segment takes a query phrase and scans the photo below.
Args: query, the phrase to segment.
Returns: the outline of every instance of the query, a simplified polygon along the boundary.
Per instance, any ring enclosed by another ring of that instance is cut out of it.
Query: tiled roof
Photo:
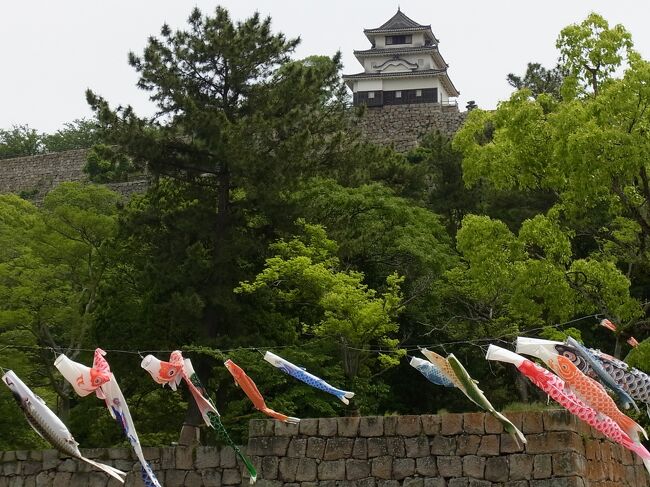
[[[364,32],[378,32],[400,30],[406,29],[410,30],[415,29],[419,30],[422,29],[430,29],[430,25],[427,26],[419,24],[408,17],[398,8],[398,10],[394,16],[378,28],[364,30]]]
[[[427,76],[441,74],[445,73],[447,71],[444,69],[429,69],[427,70],[404,71],[398,72],[391,72],[387,73],[383,72],[379,73],[371,73],[363,72],[355,74],[349,75],[343,75],[343,79],[354,79],[377,78],[396,77]]]
[[[372,56],[391,55],[396,54],[422,53],[427,52],[434,52],[438,50],[436,46],[420,46],[418,47],[412,47],[390,48],[373,48],[365,50],[356,50],[353,52],[355,56],[359,55]]]

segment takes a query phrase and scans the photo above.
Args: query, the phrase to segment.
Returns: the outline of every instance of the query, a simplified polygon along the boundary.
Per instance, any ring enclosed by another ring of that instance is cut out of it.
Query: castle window
[[[418,97],[422,96],[422,91],[423,90],[419,89],[417,90],[416,91],[416,96]]]
[[[375,97],[375,93],[373,91],[369,91],[371,92],[368,92],[368,97],[369,99],[373,99]]]
[[[397,98],[401,98],[402,94],[402,92],[400,91],[396,91],[395,93],[395,97]]]
[[[413,43],[412,42],[412,36],[410,35],[402,35],[400,36],[386,36],[386,45],[409,44]]]

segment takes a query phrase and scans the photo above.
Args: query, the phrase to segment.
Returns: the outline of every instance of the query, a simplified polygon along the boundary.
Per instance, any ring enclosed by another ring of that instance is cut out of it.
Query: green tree
[[[559,66],[549,69],[545,68],[539,63],[528,63],[525,73],[523,77],[511,73],[507,75],[507,83],[518,90],[528,89],[535,98],[541,94],[549,94],[558,99],[561,97],[561,90],[564,79],[563,69]]]
[[[82,149],[89,148],[101,141],[101,136],[97,120],[81,119],[77,119],[72,122],[65,123],[63,128],[58,130],[52,134],[44,134],[42,140],[46,152],[58,152],[77,149]]]
[[[397,365],[400,357],[399,341],[396,337],[399,327],[395,317],[402,311],[401,278],[396,274],[389,275],[385,283],[385,291],[381,294],[363,283],[363,273],[342,269],[337,254],[337,243],[327,238],[323,227],[304,224],[304,237],[286,241],[282,240],[272,245],[275,256],[267,259],[264,270],[250,282],[243,282],[235,291],[241,293],[266,292],[295,323],[301,333],[327,339],[340,347],[341,364],[350,387],[367,386],[373,372],[377,373],[377,367],[384,368]],[[377,354],[370,351],[372,347],[380,347],[386,352]]]
[[[601,16],[592,12],[582,23],[568,26],[562,30],[557,40],[556,45],[561,54],[560,60],[562,68],[567,74],[567,86],[568,92],[584,92],[589,89],[595,96],[604,82],[608,80],[625,59],[635,55],[632,49],[633,45],[630,33],[619,23],[611,29],[608,22]]]
[[[107,244],[116,231],[116,214],[119,195],[99,186],[85,186],[78,183],[63,183],[47,195],[40,209],[13,195],[0,195],[0,240],[2,244],[0,262],[0,343],[10,346],[32,346],[36,349],[25,353],[35,361],[39,384],[47,383],[56,391],[62,416],[67,419],[70,403],[70,387],[54,373],[53,353],[65,353],[74,359],[87,338],[99,288],[109,261]]]
[[[18,157],[34,155],[44,152],[43,135],[26,125],[15,125],[9,130],[0,129],[0,159],[4,159]]]
[[[592,15],[581,25],[565,29],[559,40],[570,72],[591,85],[594,96],[571,98],[559,101],[543,95],[531,100],[525,91],[515,93],[494,112],[473,111],[453,143],[464,155],[463,167],[465,180],[469,185],[486,183],[498,188],[525,191],[545,190],[557,194],[557,200],[547,215],[560,226],[570,239],[574,262],[583,262],[592,275],[622,271],[629,282],[628,287],[641,304],[647,302],[648,237],[650,228],[647,204],[650,192],[647,182],[648,140],[647,134],[650,66],[636,54],[628,56],[629,66],[621,79],[606,78],[621,61],[620,52],[632,46],[628,35],[620,25],[612,30]],[[592,285],[581,268],[576,270],[571,285],[612,319],[625,323],[623,327],[642,326],[647,318],[637,311],[631,312],[623,292],[619,304],[602,302],[600,285]],[[593,78],[586,66],[597,66],[598,71]],[[580,65],[584,75],[578,76]],[[625,281],[615,280],[623,286]]]

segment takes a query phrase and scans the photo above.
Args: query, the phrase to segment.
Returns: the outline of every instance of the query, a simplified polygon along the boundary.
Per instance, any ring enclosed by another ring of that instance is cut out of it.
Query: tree
[[[507,75],[507,83],[518,90],[526,89],[530,90],[531,94],[535,98],[541,94],[548,94],[559,100],[561,96],[561,89],[564,79],[563,69],[559,65],[550,70],[544,67],[539,63],[528,63],[526,71],[523,77],[511,73]]]
[[[9,130],[4,130],[0,129],[0,159],[4,159],[38,154],[43,152],[44,148],[42,140],[42,135],[27,125],[15,125]]]
[[[621,60],[620,51],[632,45],[628,35],[620,25],[611,30],[593,14],[582,25],[564,29],[559,41],[570,73],[591,84],[592,96],[555,100],[543,94],[532,101],[525,92],[516,92],[493,113],[476,110],[469,115],[467,122],[453,142],[464,154],[463,168],[465,181],[470,185],[487,183],[497,188],[529,191],[544,190],[556,193],[558,200],[548,212],[549,219],[557,222],[570,239],[575,258],[603,268],[598,272],[608,273],[607,266],[622,271],[630,283],[628,287],[638,300],[636,306],[643,305],[643,313],[626,308],[622,294],[620,303],[628,312],[616,311],[618,305],[600,303],[599,286],[592,286],[579,269],[571,283],[585,298],[598,305],[602,312],[626,327],[643,326],[646,320],[648,289],[645,277],[648,268],[648,240],[650,225],[647,208],[650,191],[647,181],[648,141],[647,133],[650,71],[650,65],[637,55],[628,55],[629,67],[621,79],[606,78]],[[615,351],[620,352],[620,340]]]
[[[625,59],[635,55],[631,36],[623,26],[619,24],[610,29],[608,22],[601,16],[592,12],[581,24],[568,26],[562,30],[555,46],[560,50],[562,67],[568,74],[568,89],[572,92],[585,92],[588,88],[596,96],[602,83],[608,80]]]
[[[34,373],[38,378],[37,384],[47,384],[56,390],[62,415],[67,421],[71,388],[54,373],[53,353],[65,353],[74,358],[86,342],[97,297],[108,263],[107,243],[115,232],[118,195],[103,187],[82,185],[78,183],[63,183],[46,196],[42,208],[38,208],[14,195],[0,195],[0,239],[2,243],[0,255],[0,339],[3,344],[33,347],[35,351],[25,353],[38,364]]]
[[[389,275],[385,284],[385,291],[381,295],[363,283],[363,273],[341,269],[335,242],[328,239],[322,227],[303,223],[305,237],[277,242],[271,246],[276,255],[267,259],[264,270],[249,282],[244,282],[234,291],[241,293],[267,293],[290,318],[300,332],[319,338],[324,338],[339,346],[341,361],[348,387],[368,386],[374,368],[378,366],[384,368],[397,365],[401,354],[398,349],[399,341],[396,337],[398,326],[396,318],[402,309],[402,298],[399,286],[403,279],[396,274]],[[382,348],[385,352],[377,354],[370,351],[373,346]]]
[[[77,119],[72,122],[65,123],[63,128],[58,130],[52,134],[43,134],[43,144],[46,152],[58,152],[77,149],[82,149],[89,148],[101,141],[101,136],[97,120]]]

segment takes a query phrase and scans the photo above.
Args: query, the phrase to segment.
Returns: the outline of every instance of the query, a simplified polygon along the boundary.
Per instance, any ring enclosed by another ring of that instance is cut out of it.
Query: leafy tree
[[[0,159],[4,159],[38,154],[43,152],[44,148],[41,134],[27,125],[15,125],[9,130],[0,129]]]
[[[99,126],[97,120],[77,119],[72,122],[65,123],[63,128],[58,130],[52,134],[43,134],[43,144],[46,152],[58,152],[76,149],[80,149],[89,148],[101,141],[101,135],[99,131]]]
[[[381,295],[363,283],[363,273],[341,269],[335,242],[328,239],[322,227],[304,224],[305,237],[287,241],[281,240],[271,246],[276,255],[267,259],[265,269],[251,282],[243,282],[235,291],[241,293],[266,292],[285,313],[296,320],[295,324],[301,332],[339,344],[343,369],[350,388],[356,388],[360,379],[369,380],[374,366],[389,367],[397,365],[400,354],[398,349],[399,341],[395,336],[398,330],[398,325],[395,319],[402,309],[402,298],[399,286],[403,279],[392,273],[386,280],[385,291]],[[376,354],[369,351],[372,346],[383,348],[387,353]]]
[[[464,153],[463,170],[467,184],[489,184],[497,188],[530,191],[544,190],[554,192],[559,198],[547,215],[559,225],[570,239],[575,263],[581,262],[569,284],[585,298],[599,307],[600,311],[626,327],[643,326],[646,319],[638,310],[632,310],[625,295],[626,281],[615,279],[621,287],[618,304],[598,296],[605,290],[584,276],[584,270],[597,282],[605,275],[622,270],[629,282],[627,286],[642,303],[647,302],[647,283],[644,276],[648,267],[647,239],[649,228],[647,202],[650,195],[647,182],[648,139],[646,131],[650,66],[637,55],[628,55],[629,67],[621,79],[606,78],[621,61],[620,52],[632,46],[628,36],[620,26],[611,30],[593,14],[581,25],[565,29],[558,42],[562,47],[569,72],[580,79],[589,81],[594,95],[557,101],[543,94],[532,101],[525,92],[516,92],[493,113],[476,110],[470,113],[467,122],[454,141],[456,147]],[[598,67],[594,78],[586,67]]]
[[[107,242],[115,233],[118,195],[103,187],[82,185],[77,183],[63,183],[45,197],[42,208],[37,208],[14,195],[0,195],[0,240],[3,244],[0,260],[0,339],[5,345],[32,346],[38,350],[27,354],[38,364],[34,373],[39,376],[37,383],[50,385],[56,391],[62,416],[68,418],[70,387],[53,372],[53,353],[65,353],[75,358],[85,342],[96,303],[97,293],[108,263]]]
[[[610,28],[608,22],[601,16],[592,12],[581,24],[568,26],[562,30],[555,45],[560,51],[562,68],[568,73],[567,82],[568,92],[584,91],[589,89],[596,96],[601,86],[615,71],[625,59],[635,55],[632,49],[633,44],[630,33],[620,24]]]
[[[558,99],[561,97],[561,90],[564,79],[563,67],[557,66],[549,70],[539,63],[528,63],[526,71],[523,77],[511,73],[507,75],[507,83],[518,90],[528,89],[535,98],[541,94],[548,94]]]
[[[103,183],[127,181],[132,174],[139,172],[134,166],[130,158],[123,153],[110,146],[103,144],[96,144],[88,151],[86,164],[83,169],[88,175],[90,180],[97,183]]]

